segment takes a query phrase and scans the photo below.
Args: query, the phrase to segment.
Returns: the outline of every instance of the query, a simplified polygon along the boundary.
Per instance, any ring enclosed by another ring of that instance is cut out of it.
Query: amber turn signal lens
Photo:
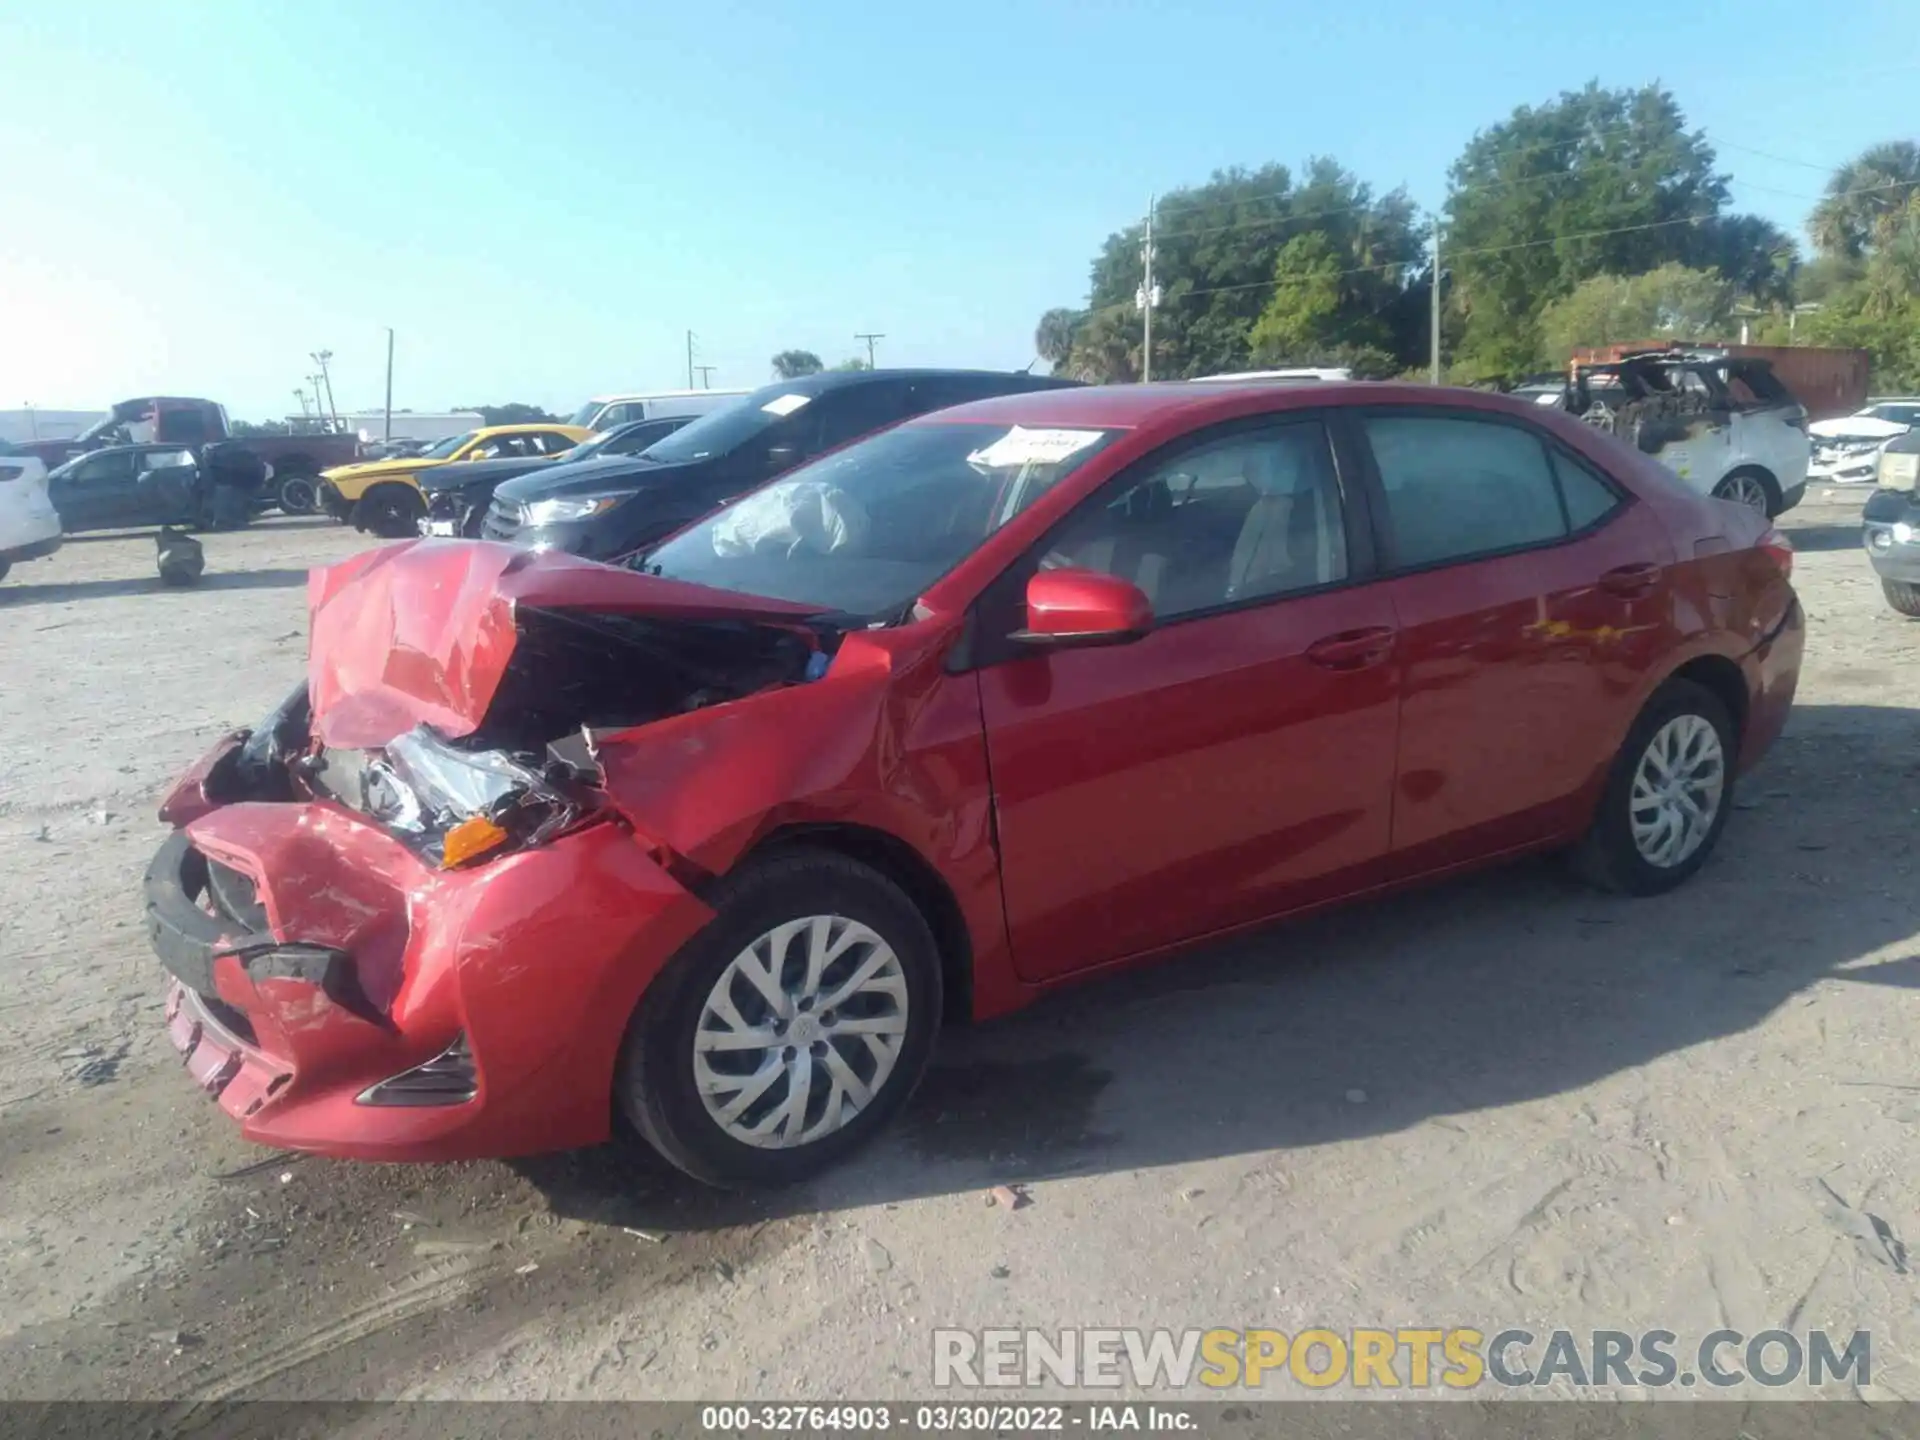
[[[474,816],[456,825],[447,832],[443,845],[442,868],[449,869],[497,849],[509,840],[508,831],[484,816]]]

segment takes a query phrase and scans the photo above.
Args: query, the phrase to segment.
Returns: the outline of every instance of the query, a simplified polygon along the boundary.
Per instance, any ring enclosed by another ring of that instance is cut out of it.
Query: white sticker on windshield
[[[1029,464],[1050,464],[1057,463],[1098,441],[1102,432],[1059,429],[1029,429],[1015,425],[1005,436],[968,456],[969,463],[990,468],[1012,467]]]
[[[780,396],[766,403],[761,407],[764,412],[780,417],[788,416],[803,407],[810,402],[811,396],[789,393]]]

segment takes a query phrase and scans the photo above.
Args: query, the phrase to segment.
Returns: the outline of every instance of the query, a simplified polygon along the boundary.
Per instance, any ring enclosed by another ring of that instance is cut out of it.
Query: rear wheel
[[[316,477],[308,474],[291,474],[278,478],[277,503],[282,513],[290,515],[308,515],[318,507],[319,501],[318,483]]]
[[[937,947],[923,915],[884,875],[834,852],[797,850],[752,864],[719,882],[709,899],[717,918],[683,948],[650,987],[629,1028],[616,1081],[616,1103],[645,1139],[671,1163],[701,1181],[729,1188],[798,1180],[833,1163],[872,1136],[904,1104],[926,1067],[940,1020],[941,988]]]
[[[1883,590],[1890,606],[1900,614],[1914,618],[1920,618],[1920,585],[1887,578],[1882,578]],[[4,575],[4,569],[0,567],[0,575]]]
[[[1715,497],[1746,505],[1769,517],[1777,513],[1781,503],[1781,497],[1771,476],[1755,468],[1744,468],[1735,471],[1723,478],[1712,492]]]
[[[1672,680],[1656,692],[1638,718],[1616,758],[1591,827],[1572,857],[1577,874],[1596,887],[1636,895],[1651,895],[1676,887],[1699,869],[1713,849],[1731,811],[1736,732],[1725,705],[1708,689],[1687,680]]]
[[[410,486],[389,483],[374,486],[367,491],[353,509],[351,522],[359,529],[387,539],[411,538],[418,534],[418,520],[425,514],[425,503],[419,491]]]

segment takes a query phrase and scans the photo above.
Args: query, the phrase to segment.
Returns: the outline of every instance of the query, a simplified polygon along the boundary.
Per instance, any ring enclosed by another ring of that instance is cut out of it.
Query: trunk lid
[[[504,690],[516,713],[505,720],[523,749],[555,739],[544,731],[630,724],[716,702],[803,675],[820,642],[806,621],[817,609],[658,578],[564,555],[463,540],[423,540],[381,547],[309,575],[310,681],[314,736],[329,748],[378,748],[421,723],[454,740],[479,732]]]

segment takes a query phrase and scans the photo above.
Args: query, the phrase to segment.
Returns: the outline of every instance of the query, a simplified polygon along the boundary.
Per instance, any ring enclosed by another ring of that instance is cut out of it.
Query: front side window
[[[897,615],[997,529],[1030,506],[1107,445],[1118,431],[924,422],[884,431],[799,469],[720,510],[644,557],[640,569],[670,578],[816,606],[821,610],[881,619]],[[664,442],[670,444],[697,427],[697,423]]]
[[[557,432],[549,432],[534,437],[535,452],[549,456],[563,453],[573,448],[577,444],[572,438]]]
[[[1401,568],[1418,568],[1557,541],[1577,529],[1563,505],[1554,467],[1542,438],[1516,425],[1456,417],[1375,415],[1365,419],[1364,427],[1384,489],[1393,560]],[[1592,509],[1590,497],[1582,501],[1583,513]]]
[[[1074,566],[1114,574],[1139,586],[1162,619],[1309,590],[1345,580],[1348,564],[1341,500],[1326,433],[1318,422],[1294,422],[1223,437],[1122,479],[1085,504],[1050,538],[1042,567]]]

